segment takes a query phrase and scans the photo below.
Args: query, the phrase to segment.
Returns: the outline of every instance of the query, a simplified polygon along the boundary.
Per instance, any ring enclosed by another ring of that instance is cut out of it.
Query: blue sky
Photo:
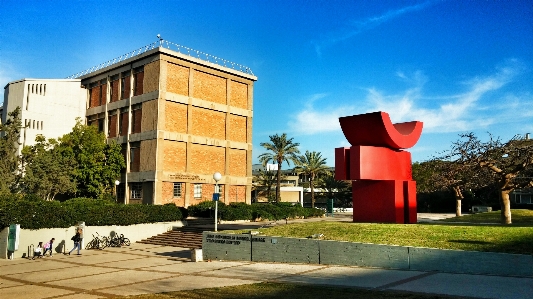
[[[377,111],[387,111],[394,122],[419,120],[424,122],[424,129],[418,145],[410,149],[414,161],[423,161],[448,148],[460,133],[473,131],[483,139],[489,138],[487,132],[506,140],[517,134],[533,133],[533,0],[481,1],[290,1],[263,0],[253,1],[27,1],[0,0],[0,85],[22,78],[63,78],[156,41],[157,33],[169,41],[201,51],[250,67],[258,79],[254,87],[254,114],[253,127],[254,163],[263,151],[259,144],[269,140],[269,135],[286,133],[300,144],[300,150],[320,151],[327,159],[328,165],[334,165],[334,147],[349,146],[338,125],[338,117]]]

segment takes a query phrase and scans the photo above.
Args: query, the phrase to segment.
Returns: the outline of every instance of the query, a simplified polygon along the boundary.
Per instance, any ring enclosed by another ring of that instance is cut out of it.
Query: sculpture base
[[[411,180],[360,180],[352,182],[353,210],[353,222],[404,223],[406,224],[417,223],[416,192],[416,182]]]

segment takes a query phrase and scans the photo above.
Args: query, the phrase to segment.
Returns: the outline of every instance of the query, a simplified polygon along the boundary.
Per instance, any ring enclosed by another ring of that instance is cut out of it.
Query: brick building
[[[257,79],[252,73],[224,66],[224,64],[235,65],[219,58],[205,56],[198,58],[162,47],[156,47],[116,63],[109,63],[104,67],[81,76],[74,76],[81,79],[81,85],[88,90],[86,119],[88,124],[97,126],[112,140],[121,144],[127,167],[122,174],[117,190],[119,201],[126,203],[144,203],[157,204],[174,203],[179,206],[187,206],[211,199],[215,188],[213,173],[219,172],[223,175],[219,185],[222,202],[251,202],[252,170],[252,122],[253,84]],[[203,58],[217,59],[218,65]]]

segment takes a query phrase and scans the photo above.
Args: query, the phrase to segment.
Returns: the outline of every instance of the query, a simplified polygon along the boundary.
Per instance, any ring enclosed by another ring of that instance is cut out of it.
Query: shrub
[[[21,228],[30,229],[69,227],[83,220],[87,226],[106,225],[129,225],[133,224],[175,221],[182,220],[183,216],[180,209],[173,204],[169,205],[127,205],[117,204],[104,199],[78,198],[68,200],[62,203],[57,201],[29,200],[15,197],[9,198],[2,197],[0,200],[0,229],[15,223],[20,224]]]

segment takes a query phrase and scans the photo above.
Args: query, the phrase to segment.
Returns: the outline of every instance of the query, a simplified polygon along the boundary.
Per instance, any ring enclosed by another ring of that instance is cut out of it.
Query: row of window
[[[134,199],[137,200],[142,199],[143,188],[142,187],[142,183],[138,182],[130,183],[130,199]],[[183,183],[175,182],[177,183],[173,183],[173,198],[182,198]],[[193,184],[193,188],[194,190],[193,194],[194,198],[202,198],[202,184]],[[219,188],[215,188],[215,193],[220,193],[220,186],[216,186]]]
[[[25,127],[31,129],[43,130],[44,126],[44,125],[43,121],[38,121],[29,119],[25,119],[24,124],[25,122]]]
[[[129,115],[127,106],[120,109],[120,113],[117,110],[109,111],[108,117],[107,130],[107,136],[110,138],[127,135],[128,129],[128,121]],[[131,133],[133,134],[141,132],[142,104],[138,104],[133,106],[132,105],[131,120]],[[102,112],[101,114],[89,116],[87,120],[87,124],[97,126],[99,131],[104,132],[105,130],[104,115]],[[118,118],[118,124],[116,123]]]
[[[174,183],[173,184],[173,197],[176,198],[182,197],[182,183],[176,182]],[[193,193],[194,198],[201,198],[202,196],[202,184],[194,184],[193,186],[194,191]],[[220,189],[221,189],[219,185],[215,185],[215,193],[220,193]]]
[[[119,92],[120,94],[120,100],[129,98],[130,96],[135,96],[143,94],[144,70],[144,66],[133,69],[133,77],[130,71],[124,72],[119,75],[114,75],[109,78],[109,99],[107,98],[108,88],[108,82],[106,78],[100,81],[91,83],[89,86],[89,108],[95,107],[103,105],[107,102],[115,102],[119,100]],[[130,87],[131,83],[131,76],[133,79],[133,89]],[[119,83],[120,85],[120,91],[119,88]]]
[[[45,96],[46,92],[46,84],[28,84],[28,93],[32,93],[37,94],[44,96]]]

